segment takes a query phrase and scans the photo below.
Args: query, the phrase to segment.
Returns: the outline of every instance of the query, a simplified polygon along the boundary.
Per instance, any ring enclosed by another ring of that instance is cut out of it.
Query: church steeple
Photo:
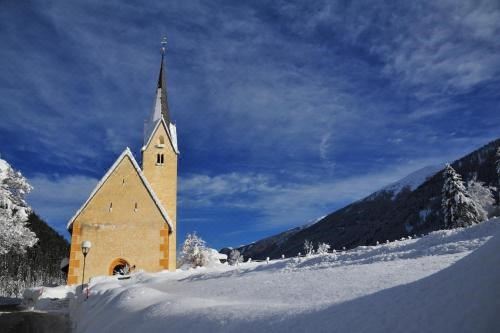
[[[162,41],[160,70],[157,83],[157,88],[155,104],[152,116],[146,126],[144,145],[141,150],[142,152],[142,167],[143,173],[171,219],[172,223],[172,230],[176,231],[177,191],[177,162],[179,151],[177,145],[177,135],[176,126],[171,122],[167,98],[165,62],[165,51],[166,41],[165,37]],[[175,269],[176,257],[176,233],[172,232],[168,234],[164,234],[165,241],[160,248],[168,258],[162,259],[162,265],[168,265],[168,269]]]
[[[153,130],[158,123],[162,120],[165,122],[169,136],[173,135],[170,128],[172,123],[171,122],[167,94],[165,60],[166,38],[164,37],[161,43],[161,61],[156,90],[156,96],[153,110],[149,119],[145,120],[144,127],[144,144],[146,144],[150,138]]]
[[[166,45],[166,38],[163,38],[162,42],[161,55],[161,62],[157,85],[157,100],[160,99],[160,113],[163,118],[167,124],[170,123],[170,119],[168,103],[167,94],[166,78],[165,71],[164,66],[165,68],[164,62],[165,62],[164,58]],[[157,120],[156,118],[152,120]]]

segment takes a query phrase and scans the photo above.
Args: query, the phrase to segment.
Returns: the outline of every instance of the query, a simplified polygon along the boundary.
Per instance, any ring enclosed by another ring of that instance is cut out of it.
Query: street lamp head
[[[91,246],[91,242],[87,240],[85,241],[83,241],[81,245],[83,255],[86,256],[90,250]]]

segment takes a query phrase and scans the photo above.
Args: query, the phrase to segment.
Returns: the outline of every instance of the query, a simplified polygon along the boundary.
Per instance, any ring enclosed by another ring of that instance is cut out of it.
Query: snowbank
[[[475,332],[494,331],[500,323],[497,314],[500,297],[500,221],[493,220],[469,228],[435,232],[422,238],[407,240],[371,247],[361,247],[335,256],[331,254],[271,261],[270,263],[245,263],[238,266],[221,265],[217,267],[192,269],[188,271],[164,272],[153,274],[139,273],[126,280],[103,279],[90,285],[90,298],[85,302],[81,297],[72,304],[71,315],[78,332],[162,332],[168,330],[174,332],[259,332],[263,331],[282,332],[398,332]]]
[[[37,287],[25,289],[23,293],[23,306],[31,310],[35,310],[51,312],[67,312],[68,308],[69,300],[75,296],[75,286],[64,286],[50,287]]]

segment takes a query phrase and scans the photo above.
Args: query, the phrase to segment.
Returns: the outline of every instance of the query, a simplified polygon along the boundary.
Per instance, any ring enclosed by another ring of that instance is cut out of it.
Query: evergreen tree
[[[444,184],[442,190],[442,207],[444,215],[444,219],[445,227],[449,228],[466,227],[483,221],[487,215],[483,208],[470,197],[463,183],[461,176],[447,163],[444,173]]]
[[[25,200],[25,196],[32,188],[20,172],[16,171],[5,161],[0,158],[0,255],[5,254],[11,251],[22,253],[28,248],[36,244],[37,238],[35,234],[27,227],[28,217],[31,211]]]
[[[500,145],[497,149],[496,154],[496,168],[497,174],[499,177],[500,180]]]
[[[498,200],[497,202],[500,206],[500,145],[498,148],[497,146],[496,156],[495,160],[497,177],[498,185],[497,189],[498,193]]]

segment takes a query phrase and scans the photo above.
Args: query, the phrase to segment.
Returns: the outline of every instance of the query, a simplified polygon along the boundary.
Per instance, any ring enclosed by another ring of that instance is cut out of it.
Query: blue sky
[[[124,148],[130,146],[138,158],[142,139],[143,122],[152,110],[159,63],[159,41],[164,34],[168,37],[167,63],[170,110],[178,130],[180,151],[178,237],[195,230],[214,247],[235,246],[314,220],[422,167],[453,160],[499,136],[500,120],[500,3],[496,1],[305,1],[301,2],[281,1],[105,1],[2,1],[0,8],[0,155],[27,176],[35,188],[29,199],[35,210],[65,236],[65,224]]]

